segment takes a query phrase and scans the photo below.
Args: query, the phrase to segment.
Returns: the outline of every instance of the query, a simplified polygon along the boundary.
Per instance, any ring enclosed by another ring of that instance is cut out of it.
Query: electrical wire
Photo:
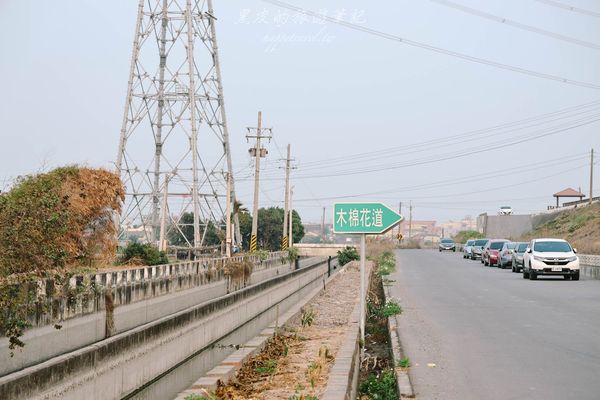
[[[598,12],[588,10],[572,6],[573,5],[561,3],[557,1],[551,0],[534,0],[541,3],[551,6],[574,12],[587,15],[598,18],[600,18],[600,13]]]
[[[559,82],[571,85],[593,89],[600,89],[600,85],[596,84],[567,78],[511,65],[469,55],[405,38],[399,36],[338,19],[326,16],[310,10],[295,6],[279,0],[261,0],[264,2],[282,8],[288,9],[295,12],[317,18],[355,30],[386,39],[422,49],[476,63],[540,78]]]
[[[296,176],[296,179],[311,179],[363,174],[403,168],[436,163],[449,160],[465,157],[470,155],[483,153],[493,151],[511,146],[554,135],[566,132],[576,128],[584,126],[600,121],[600,115],[596,115],[593,119],[580,120],[573,124],[548,130],[543,130],[528,134],[509,140],[503,140],[502,142],[490,143],[479,146],[475,146],[459,152],[447,153],[433,157],[413,160],[392,164],[388,164],[366,168],[361,168],[349,170],[343,170],[321,174]]]
[[[600,50],[600,45],[595,43],[585,41],[535,27],[492,14],[485,12],[456,3],[446,0],[429,0],[437,4],[458,10],[462,12],[477,16],[489,20],[514,27],[519,29],[524,30],[556,39],[566,42],[589,48],[596,50]]]

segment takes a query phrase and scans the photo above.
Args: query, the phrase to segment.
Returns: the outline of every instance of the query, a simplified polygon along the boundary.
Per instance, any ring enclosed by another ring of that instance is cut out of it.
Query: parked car
[[[471,258],[472,260],[476,260],[477,258],[481,258],[483,248],[487,243],[489,239],[477,239],[472,246],[471,251]]]
[[[511,206],[501,206],[499,211],[499,215],[512,215],[513,211]]]
[[[504,239],[490,239],[487,243],[483,249],[481,258],[481,262],[486,266],[493,266],[499,264],[499,253],[505,243],[509,242]]]
[[[512,256],[515,246],[516,248],[517,243],[515,242],[506,242],[501,249],[499,254],[499,258],[498,267],[502,269],[512,264]]]
[[[545,238],[541,239],[535,239],[530,242],[528,247],[525,252],[524,256],[523,279],[535,280],[539,275],[549,275],[562,276],[566,279],[579,280],[580,276],[580,270],[579,259],[576,254],[576,250],[567,241],[560,239],[556,239]]]
[[[512,258],[512,272],[519,273],[523,268],[523,256],[528,246],[528,242],[519,242],[513,251]]]
[[[472,247],[476,240],[474,239],[470,239],[469,241],[468,239],[463,248],[463,258],[471,258],[471,251]]]
[[[456,251],[456,244],[453,239],[445,238],[444,238],[440,240],[439,245],[439,251],[441,252],[444,250],[450,250],[454,252]]]

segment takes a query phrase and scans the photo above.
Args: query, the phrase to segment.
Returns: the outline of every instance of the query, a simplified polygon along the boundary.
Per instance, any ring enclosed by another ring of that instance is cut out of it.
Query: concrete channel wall
[[[45,323],[27,331],[22,339],[26,344],[24,348],[15,350],[13,357],[8,347],[10,343],[6,337],[0,338],[0,376],[34,365],[54,357],[100,341],[109,336],[118,334],[209,300],[217,298],[247,285],[257,283],[293,270],[293,266],[275,252],[276,256],[262,262],[258,261],[250,278],[244,283],[235,282],[223,275],[221,267],[201,261],[196,261],[175,265],[130,269],[117,272],[107,273],[108,279],[107,285],[115,300],[114,309],[111,320],[112,325],[110,335],[106,331],[107,316],[105,304],[105,287],[94,292],[102,294],[89,313],[73,313],[68,319],[55,321],[61,328]],[[54,296],[51,301],[56,302],[67,302],[63,297]],[[301,261],[301,265],[317,260],[313,258]],[[124,279],[113,279],[116,273]],[[146,269],[146,274],[139,272]],[[222,261],[218,259],[212,263]]]
[[[151,322],[83,348],[0,378],[0,398],[4,400],[21,399],[74,399],[107,400],[126,398],[187,360],[208,349],[222,338],[279,304],[290,305],[320,285],[327,274],[327,261],[319,263],[286,273],[226,295]],[[206,360],[208,366],[221,360]]]

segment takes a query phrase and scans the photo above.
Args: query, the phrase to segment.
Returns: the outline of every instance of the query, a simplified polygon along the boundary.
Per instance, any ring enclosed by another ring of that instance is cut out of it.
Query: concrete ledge
[[[329,372],[328,382],[324,393],[321,400],[351,400],[356,398],[360,365],[360,328],[359,324],[360,314],[360,304],[357,304],[352,312],[349,323],[350,329],[345,336],[342,346],[336,355],[335,361]]]
[[[85,393],[98,388],[95,394],[95,400],[120,398],[130,395],[193,356],[200,354],[234,329],[241,326],[280,302],[290,297],[290,293],[304,293],[315,287],[320,288],[321,277],[328,272],[322,262],[314,265],[287,273],[208,302],[204,303],[114,336],[95,344],[0,378],[0,399],[41,398],[79,399]]]
[[[399,321],[398,320],[399,315],[388,317],[387,322],[389,335],[390,345],[392,349],[392,361],[394,368],[399,393],[401,398],[414,398],[415,396],[407,369],[396,367],[398,363],[403,357],[401,343],[398,334]],[[384,285],[385,302],[392,298],[389,287]]]

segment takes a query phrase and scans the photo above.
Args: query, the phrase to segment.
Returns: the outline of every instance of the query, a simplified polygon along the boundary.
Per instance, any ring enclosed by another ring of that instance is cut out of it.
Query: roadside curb
[[[415,396],[414,392],[407,368],[397,367],[398,363],[403,357],[402,347],[400,339],[398,335],[398,329],[399,325],[398,314],[387,318],[387,321],[390,343],[392,350],[392,360],[397,383],[398,390],[401,398],[414,398]],[[386,302],[392,298],[390,291],[390,286],[383,285],[385,298]]]

